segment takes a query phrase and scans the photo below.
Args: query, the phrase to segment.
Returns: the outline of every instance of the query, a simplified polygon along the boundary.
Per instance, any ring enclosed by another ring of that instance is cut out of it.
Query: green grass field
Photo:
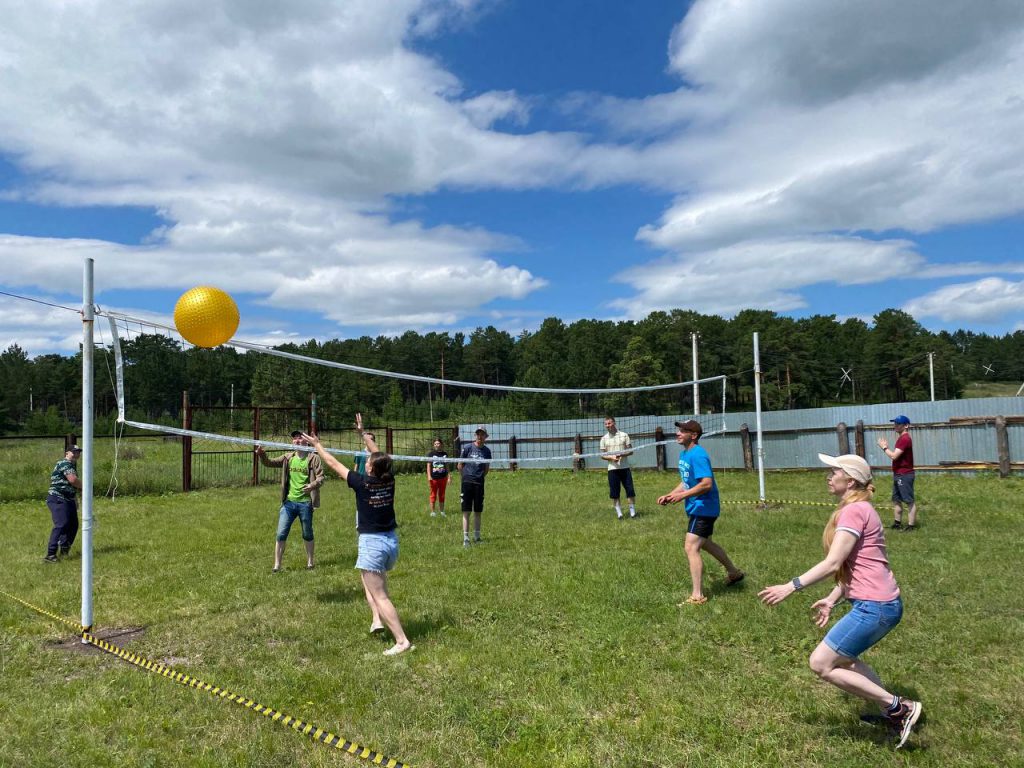
[[[1016,395],[1021,386],[1021,382],[999,382],[979,380],[967,384],[964,390],[963,397],[968,398],[997,397],[1011,397]]]
[[[756,601],[757,588],[791,578],[818,560],[826,507],[788,507],[766,511],[728,504],[715,535],[749,576],[743,585],[724,589],[722,569],[708,562],[707,606],[676,608],[688,590],[680,508],[657,509],[652,500],[675,485],[673,474],[637,473],[640,519],[615,521],[601,473],[499,472],[489,478],[483,544],[463,550],[458,515],[428,518],[424,477],[400,476],[397,501],[403,552],[391,580],[392,594],[416,650],[393,660],[380,655],[388,641],[368,636],[369,615],[356,577],[352,494],[336,480],[329,483],[316,522],[318,567],[304,571],[297,525],[292,532],[283,573],[270,573],[277,505],[275,487],[98,500],[95,536],[95,623],[98,634],[138,628],[140,633],[110,638],[131,651],[417,766],[862,766],[866,765],[983,766],[1021,764],[1024,703],[1024,599],[1014,577],[1024,528],[1021,478],[920,476],[921,531],[889,536],[890,558],[907,602],[904,622],[866,657],[894,690],[922,699],[926,712],[906,751],[892,752],[883,729],[858,722],[865,705],[814,679],[806,658],[824,633],[811,624],[809,606],[828,587],[819,584],[771,609]],[[71,629],[0,595],[1,766],[357,766],[366,764],[251,712],[79,644]],[[79,544],[71,558],[54,566],[40,561],[51,522],[41,499],[1,504],[4,568],[0,588],[60,616],[78,620],[81,598]],[[769,475],[769,497],[826,501],[823,472]],[[726,472],[719,478],[725,500],[755,499],[756,475]]]

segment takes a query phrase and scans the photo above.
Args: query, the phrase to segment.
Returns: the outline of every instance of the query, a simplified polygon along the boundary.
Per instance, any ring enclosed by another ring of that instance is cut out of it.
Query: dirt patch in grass
[[[145,627],[111,627],[94,630],[91,635],[114,645],[122,646],[142,636],[145,631]],[[88,653],[105,654],[106,652],[90,643],[83,643],[80,637],[77,636],[66,640],[57,641],[53,644],[57,649],[75,653]]]

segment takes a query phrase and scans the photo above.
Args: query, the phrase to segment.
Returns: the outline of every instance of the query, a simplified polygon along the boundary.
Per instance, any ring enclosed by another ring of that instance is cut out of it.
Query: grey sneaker
[[[471,546],[470,538],[466,537],[463,540],[463,546],[467,548]]]
[[[889,718],[896,733],[897,738],[896,749],[900,749],[906,742],[914,726],[922,714],[923,708],[921,703],[907,699],[901,699],[901,709],[897,714]]]
[[[58,559],[56,555],[46,555],[43,560],[48,563],[57,563]]]
[[[903,528],[901,521],[895,521],[891,524],[890,528],[894,530],[899,530]]]

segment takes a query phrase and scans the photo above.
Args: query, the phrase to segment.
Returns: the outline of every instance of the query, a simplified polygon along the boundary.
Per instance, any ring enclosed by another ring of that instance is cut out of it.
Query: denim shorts
[[[305,502],[285,501],[280,510],[276,539],[280,542],[286,541],[290,528],[297,517],[300,521],[303,541],[314,541],[313,526],[313,508],[311,502]]]
[[[358,554],[355,568],[359,570],[381,573],[391,570],[397,562],[399,551],[399,541],[395,531],[380,533],[369,533],[359,534],[358,541]]]
[[[903,605],[900,597],[891,601],[885,602],[862,600],[851,600],[851,609],[827,634],[824,641],[832,650],[843,656],[855,659],[862,653],[877,643],[900,622],[903,612]]]

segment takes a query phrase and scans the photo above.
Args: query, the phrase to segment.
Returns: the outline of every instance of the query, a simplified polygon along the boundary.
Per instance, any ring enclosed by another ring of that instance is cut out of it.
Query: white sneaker
[[[463,539],[463,546],[466,547],[470,547],[471,545],[470,539],[468,537]]]
[[[432,511],[430,513],[430,517],[436,517],[436,513]]]

